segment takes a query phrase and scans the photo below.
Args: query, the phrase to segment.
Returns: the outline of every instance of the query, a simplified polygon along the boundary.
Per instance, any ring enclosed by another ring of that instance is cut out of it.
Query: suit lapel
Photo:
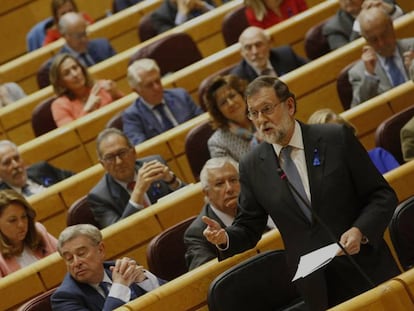
[[[311,202],[312,208],[316,208],[320,204],[315,204],[319,199],[322,187],[323,187],[323,173],[325,165],[326,145],[321,139],[317,132],[311,130],[309,126],[302,124],[301,125],[304,145],[306,162],[311,196]]]
[[[145,124],[144,125],[145,131],[150,135],[148,136],[153,136],[161,133],[160,129],[162,126],[160,128],[160,123],[159,122],[156,118],[151,110],[143,103],[141,98],[139,98],[136,102],[136,107]]]

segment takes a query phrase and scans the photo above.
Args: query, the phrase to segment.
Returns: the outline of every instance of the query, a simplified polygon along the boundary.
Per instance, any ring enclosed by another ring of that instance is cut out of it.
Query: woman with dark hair
[[[0,191],[0,277],[3,277],[48,255],[56,251],[57,241],[53,236],[48,233],[43,225],[34,220],[36,214],[34,210],[26,200],[26,199],[14,190],[9,189]]]
[[[253,145],[257,144],[257,138],[255,135],[255,129],[252,123],[247,117],[247,106],[243,96],[248,82],[233,75],[220,76],[213,80],[208,89],[206,94],[207,104],[207,108],[212,120],[212,127],[216,130],[207,142],[211,157],[222,157],[227,156],[232,158],[238,162],[243,154],[244,155]]]
[[[78,12],[77,6],[74,0],[51,0],[51,9],[53,16],[53,23],[46,31],[45,38],[43,42],[43,46],[44,46],[59,39],[61,35],[58,29],[59,20],[61,16],[69,12]],[[89,24],[93,24],[93,20],[89,15],[85,13],[81,13],[85,20]]]
[[[59,127],[81,117],[122,97],[123,95],[118,89],[115,82],[111,80],[99,80],[95,82],[90,76],[86,67],[81,64],[78,60],[69,54],[64,53],[56,56],[52,62],[49,74],[50,81],[53,86],[55,93],[58,97],[52,104],[51,108],[53,116],[57,126]]]

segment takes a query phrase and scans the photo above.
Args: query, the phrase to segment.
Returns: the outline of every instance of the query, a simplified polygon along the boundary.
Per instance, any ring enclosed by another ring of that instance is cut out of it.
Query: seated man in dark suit
[[[154,28],[159,34],[168,30],[208,11],[214,9],[214,3],[210,0],[202,1],[204,0],[164,0],[160,7],[154,11],[151,15],[151,21]]]
[[[157,202],[158,199],[180,188],[184,185],[169,168],[160,156],[151,156],[137,160],[134,146],[130,142],[124,133],[114,128],[109,128],[101,132],[97,138],[97,151],[100,162],[106,171],[106,174],[90,192],[88,196],[88,201],[92,204],[91,209],[98,224],[103,228],[116,222]]]
[[[16,145],[10,141],[6,140],[2,140],[0,143],[0,177],[1,181],[0,186],[0,190],[5,189],[13,189],[26,197],[40,192],[46,188],[60,181],[73,175],[72,172],[56,168],[46,162],[40,162],[26,168]]]
[[[274,48],[271,48],[270,38],[264,30],[258,27],[252,26],[245,29],[239,37],[239,42],[241,46],[241,54],[243,59],[236,67],[232,69],[230,73],[238,76],[250,82],[258,76],[263,75],[281,76],[305,64],[307,60],[295,54],[295,53],[290,46],[282,46]]]
[[[226,157],[210,158],[203,167],[200,174],[200,181],[205,197],[206,204],[198,216],[185,232],[184,237],[184,242],[187,248],[185,256],[186,262],[189,270],[193,269],[217,257],[218,253],[217,247],[207,241],[203,234],[203,230],[208,226],[202,220],[203,215],[216,220],[223,228],[231,225],[237,213],[237,202],[240,191],[238,164],[232,158]],[[269,218],[267,229],[275,228],[273,221]]]
[[[162,285],[165,281],[158,278],[153,274],[137,264],[135,260],[126,257],[110,262],[104,261],[105,255],[105,249],[101,232],[91,224],[80,224],[68,227],[60,234],[58,241],[58,252],[65,262],[68,272],[63,281],[51,297],[51,302],[53,311],[66,310],[88,310],[92,311],[113,310],[138,297]]]
[[[137,60],[128,67],[127,77],[130,87],[140,95],[137,100],[123,112],[123,131],[135,146],[144,141],[195,117],[203,112],[200,107],[195,104],[186,90],[179,88],[164,90],[161,82],[160,69],[154,60],[145,58]]]

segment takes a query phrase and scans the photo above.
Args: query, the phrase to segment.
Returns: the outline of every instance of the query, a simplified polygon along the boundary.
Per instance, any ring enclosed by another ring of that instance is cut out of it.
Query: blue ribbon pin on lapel
[[[313,166],[317,167],[315,166],[320,166],[321,164],[319,153],[319,151],[316,147],[314,150],[313,165]]]

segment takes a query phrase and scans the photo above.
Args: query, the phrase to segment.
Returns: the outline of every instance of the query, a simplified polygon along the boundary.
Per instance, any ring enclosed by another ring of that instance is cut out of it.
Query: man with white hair
[[[236,67],[232,69],[230,73],[235,75],[250,82],[261,75],[281,76],[305,64],[306,60],[296,54],[290,46],[280,46],[275,48],[271,48],[271,43],[268,34],[262,29],[258,27],[252,26],[245,29],[241,34],[239,38],[239,42],[241,46],[241,54],[243,59]]]
[[[0,186],[0,190],[7,189],[12,189],[20,193],[26,197],[40,192],[46,188],[60,181],[73,175],[72,172],[56,168],[46,162],[39,162],[27,168],[20,154],[16,145],[12,142],[8,140],[2,140],[0,143],[0,177],[1,181]]]
[[[208,226],[202,220],[202,216],[206,216],[217,221],[223,228],[231,225],[237,213],[237,203],[240,191],[238,164],[232,158],[226,157],[210,158],[203,167],[200,174],[200,181],[205,197],[206,204],[205,205],[196,219],[185,232],[184,241],[187,248],[185,256],[187,265],[190,270],[195,268],[217,257],[219,252],[216,246],[207,241],[203,234],[203,230]],[[270,217],[266,229],[276,228]]]
[[[137,60],[128,67],[127,78],[130,86],[140,97],[134,101],[132,105],[125,110],[123,114],[123,130],[134,145],[136,145],[146,140],[189,120],[203,112],[200,107],[195,104],[186,90],[181,88],[177,88],[166,90],[162,87],[160,69],[154,60],[145,58]]]

